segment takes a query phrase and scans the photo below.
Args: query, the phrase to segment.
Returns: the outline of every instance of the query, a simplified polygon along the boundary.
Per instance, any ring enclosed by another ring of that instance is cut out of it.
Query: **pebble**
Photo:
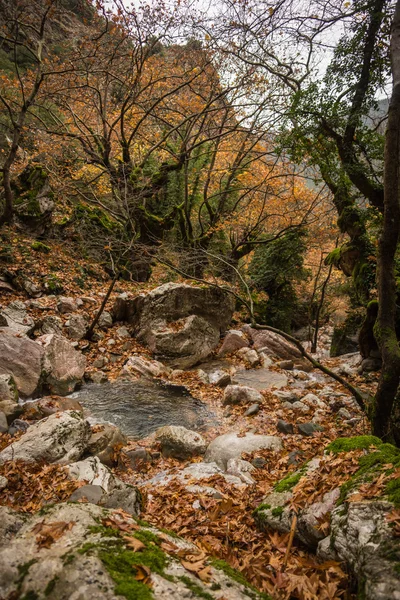
[[[293,434],[294,432],[294,428],[292,424],[285,421],[281,419],[279,419],[277,423],[277,428],[279,432],[286,434]]]
[[[244,416],[250,416],[254,415],[258,413],[260,409],[260,405],[258,403],[254,403],[256,404],[253,404],[248,408],[244,414]]]

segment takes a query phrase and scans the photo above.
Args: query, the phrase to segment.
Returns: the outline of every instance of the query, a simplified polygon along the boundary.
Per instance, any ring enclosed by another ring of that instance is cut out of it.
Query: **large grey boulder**
[[[20,395],[24,398],[34,396],[38,391],[41,383],[42,365],[42,360],[44,353],[43,347],[37,343],[24,336],[20,336],[6,330],[0,330],[0,374],[12,375]]]
[[[236,432],[230,432],[217,437],[208,446],[204,459],[205,462],[215,462],[221,468],[226,470],[229,459],[236,458],[241,458],[242,453],[249,453],[257,450],[266,449],[271,449],[279,452],[282,448],[282,442],[280,438],[276,436],[262,435],[257,435],[252,433],[248,433],[240,438]]]
[[[83,418],[82,414],[76,411],[66,411],[61,413],[57,413],[48,417],[29,427],[24,435],[0,452],[0,464],[12,460],[21,460],[25,462],[38,462],[42,461],[53,463],[67,464],[80,458],[85,450],[91,434],[90,426],[87,420]]]
[[[86,359],[83,354],[75,350],[68,340],[56,334],[51,334],[39,337],[37,341],[43,348],[43,372],[45,385],[51,393],[63,396],[73,392],[77,384],[81,382],[83,377],[86,365]]]
[[[0,327],[7,327],[13,332],[21,334],[28,334],[32,332],[35,326],[35,322],[27,313],[25,304],[22,302],[17,300],[12,302],[0,312]]]
[[[193,456],[205,454],[207,444],[203,437],[197,432],[189,430],[182,426],[166,426],[157,430],[155,437],[160,443],[163,455],[169,457],[185,460]]]
[[[16,522],[17,531],[10,539],[0,538],[0,598],[14,597],[59,600],[120,600],[122,590],[132,598],[153,598],[157,600],[198,600],[199,596],[210,599],[241,600],[257,600],[262,598],[253,588],[242,583],[243,577],[235,577],[204,559],[204,567],[208,567],[209,579],[206,584],[182,564],[180,558],[190,554],[194,561],[197,554],[202,558],[197,547],[184,539],[167,535],[154,528],[139,525],[133,517],[92,504],[84,503],[61,503],[26,518],[22,524]],[[145,566],[149,560],[156,561],[157,568],[149,569]],[[178,558],[173,552],[179,552]]]
[[[218,345],[221,332],[225,331],[231,320],[234,308],[233,299],[221,289],[210,287],[197,287],[181,284],[169,283],[161,286],[146,295],[142,294],[132,299],[124,297],[117,299],[112,311],[115,320],[124,320],[132,325],[138,339],[149,347],[152,352],[163,362],[174,368],[187,368],[196,364],[207,357]]]

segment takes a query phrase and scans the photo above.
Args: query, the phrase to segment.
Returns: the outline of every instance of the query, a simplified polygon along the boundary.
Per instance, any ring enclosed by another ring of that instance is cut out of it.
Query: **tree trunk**
[[[373,406],[372,417],[373,433],[383,439],[389,441],[393,439],[393,425],[391,417],[394,405],[397,399],[400,379],[400,350],[396,334],[395,324],[396,318],[396,294],[395,265],[394,260],[400,233],[400,200],[399,195],[400,171],[400,0],[397,0],[391,35],[391,56],[393,79],[393,87],[389,110],[385,146],[384,199],[384,213],[383,224],[379,244],[378,267],[378,287],[379,305],[377,321],[374,330],[375,336],[381,351],[383,364],[377,392]]]

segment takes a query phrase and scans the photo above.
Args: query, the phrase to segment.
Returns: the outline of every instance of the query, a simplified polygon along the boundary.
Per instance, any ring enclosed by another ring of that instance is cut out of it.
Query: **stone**
[[[128,330],[125,326],[120,326],[116,331],[116,336],[121,339],[128,338],[132,337],[131,336]]]
[[[46,397],[30,402],[25,403],[23,406],[23,411],[24,417],[30,420],[40,420],[50,415],[68,410],[74,410],[83,413],[83,408],[77,400],[69,397],[57,397],[53,396],[51,397]]]
[[[26,421],[19,419],[14,419],[14,420],[11,424],[8,431],[10,435],[14,436],[17,433],[22,432],[26,432],[28,429],[30,425]]]
[[[243,329],[251,338],[254,344],[256,350],[283,360],[294,360],[302,357],[300,350],[281,336],[273,332],[265,330],[256,330],[247,325]]]
[[[0,409],[6,416],[9,423],[22,412],[22,407],[18,403],[18,392],[16,384],[12,375],[6,374],[0,374]]]
[[[255,468],[252,464],[247,461],[240,459],[236,458],[232,458],[227,461],[227,467],[226,472],[231,475],[236,476],[248,485],[252,485],[256,482],[250,474]]]
[[[126,374],[135,373],[147,378],[159,377],[168,373],[169,369],[166,368],[164,364],[158,361],[149,359],[142,356],[130,356],[123,368],[123,373]]]
[[[52,463],[66,464],[80,458],[87,446],[91,431],[88,421],[83,418],[82,414],[76,411],[67,411],[52,415],[30,426],[24,435],[0,452],[0,464],[10,460],[21,460],[25,462],[37,462],[44,461]]]
[[[105,383],[109,380],[108,379],[107,375],[101,371],[95,371],[90,374],[90,379],[93,383],[100,384]]]
[[[133,450],[122,450],[120,460],[121,466],[126,466],[130,467],[134,471],[140,470],[141,467],[150,461],[151,458],[150,455],[145,448],[137,448]]]
[[[351,419],[352,417],[351,413],[344,407],[341,407],[337,413],[338,415],[339,416],[344,419]]]
[[[114,466],[117,456],[116,458],[117,451],[127,443],[127,438],[120,430],[118,427],[110,423],[105,423],[96,425],[88,442],[87,448],[87,452],[94,456],[97,456],[102,463],[110,467]]]
[[[107,357],[103,356],[102,356],[93,361],[93,367],[97,369],[100,369],[107,365],[108,363],[109,362]]]
[[[260,392],[255,389],[251,387],[239,385],[230,385],[225,388],[224,392],[223,403],[224,406],[229,405],[245,404],[254,403],[259,403],[263,401],[263,397]]]
[[[0,327],[7,327],[11,332],[28,335],[33,332],[35,326],[35,322],[27,313],[25,304],[18,300],[11,302],[8,306],[0,311]]]
[[[286,408],[284,409],[292,410],[306,414],[310,412],[310,407],[299,401],[298,401],[291,403],[286,401],[282,403],[282,407]]]
[[[94,485],[88,484],[80,487],[73,492],[69,499],[70,502],[90,502],[88,503],[99,505],[101,501],[104,496],[104,492],[103,488],[99,485]]]
[[[277,423],[277,427],[278,431],[284,434],[293,434],[294,432],[294,428],[292,424],[285,421],[281,419],[279,419]]]
[[[196,287],[183,284],[167,283],[155,289],[146,295],[142,294],[133,299],[118,297],[112,311],[115,320],[124,320],[133,326],[138,340],[146,344],[156,357],[173,368],[188,368],[204,360],[218,345],[221,333],[225,331],[231,320],[234,308],[234,299],[221,289],[212,287]]]
[[[262,595],[248,586],[243,578],[239,578],[206,558],[204,564],[207,570],[207,582],[203,582],[196,574],[185,568],[179,557],[191,554],[196,555],[199,551],[194,544],[176,536],[173,537],[154,528],[138,524],[135,519],[119,512],[90,503],[70,502],[48,507],[46,511],[20,517],[6,507],[1,507],[1,533],[8,532],[0,538],[0,587],[3,598],[43,599],[47,597],[53,600],[118,600],[122,588],[132,598],[152,598],[156,600],[197,600],[202,597],[212,600],[222,599],[229,600],[261,600]],[[114,582],[109,572],[109,560],[123,564],[123,552],[132,549],[118,528],[119,523],[129,531],[137,533],[151,550],[150,537],[156,540],[156,547],[163,545],[163,558],[166,564],[160,569],[150,569],[145,585],[139,578],[143,572],[133,564],[124,573],[123,584]],[[37,545],[38,531],[52,531],[54,524],[63,524],[50,544]],[[111,524],[108,531],[101,530],[99,526],[104,520]]]
[[[314,394],[310,393],[308,393],[308,394],[301,398],[300,400],[302,403],[315,408],[327,409],[328,408],[327,404],[323,401],[319,399],[319,397]]]
[[[47,315],[41,320],[40,325],[40,330],[42,335],[51,334],[53,333],[61,335],[63,324],[61,318],[54,315]]]
[[[245,347],[240,349],[236,352],[236,355],[244,361],[250,368],[254,368],[260,364],[260,358],[256,350],[249,348]]]
[[[258,435],[251,433],[247,433],[244,437],[239,437],[237,433],[233,432],[229,432],[214,439],[209,445],[204,458],[204,462],[208,463],[215,462],[221,468],[226,470],[228,460],[232,458],[240,458],[243,452],[248,453],[258,450],[265,449],[270,449],[279,452],[282,448],[282,442],[280,438],[276,436]]]
[[[293,403],[299,400],[299,398],[295,391],[285,391],[277,390],[273,392],[273,395],[278,398],[283,402],[286,402]]]
[[[378,371],[381,369],[382,365],[382,360],[379,358],[373,358],[370,357],[363,359],[360,368],[361,373],[364,372],[373,372]]]
[[[333,509],[331,516],[331,530],[330,545],[340,559],[346,562],[358,579],[358,596],[368,600],[400,600],[400,573],[397,568],[400,549],[400,539],[393,536],[387,517],[394,508],[392,503],[380,500],[364,500],[346,504],[346,510],[343,510],[343,505]]]
[[[300,464],[304,461],[303,456],[303,452],[298,450],[293,451],[289,453],[288,461],[288,465],[296,465],[296,466]]]
[[[86,359],[83,354],[73,348],[68,340],[55,334],[50,334],[38,338],[37,342],[41,344],[44,352],[43,361],[43,366],[44,382],[48,390],[53,394],[64,396],[73,392],[75,388],[82,380],[86,365]]]
[[[254,403],[256,404],[252,404],[245,412],[244,415],[245,417],[252,416],[258,413],[260,409],[260,405],[258,403]]]
[[[1,491],[7,487],[8,483],[8,479],[6,477],[2,476],[0,476],[0,491]]]
[[[0,411],[0,433],[6,433],[8,430],[8,423],[6,414],[4,412]]]
[[[284,360],[286,361],[282,361],[278,362],[279,369],[280,368],[284,370],[293,370],[294,366],[294,362],[291,360]]]
[[[84,338],[86,334],[88,325],[87,320],[84,316],[79,313],[74,313],[69,316],[67,328],[68,336],[72,339],[78,341]]]
[[[255,457],[251,462],[252,465],[257,469],[261,469],[265,467],[267,463],[267,461],[261,457]]]
[[[161,486],[166,486],[174,479],[176,479],[182,483],[189,483],[189,486],[193,482],[211,478],[216,475],[222,478],[231,485],[240,489],[243,489],[246,485],[240,478],[226,473],[214,462],[207,463],[203,462],[198,463],[192,463],[183,469],[171,474],[164,472],[159,473],[150,480],[146,482],[146,485]],[[189,489],[187,485],[186,489]]]
[[[207,446],[207,444],[203,437],[198,433],[187,429],[181,426],[166,426],[156,430],[155,439],[160,442],[163,455],[169,457],[185,460],[193,456],[201,455],[205,453]]]
[[[38,393],[40,387],[42,371],[42,360],[44,351],[41,345],[24,336],[21,337],[6,330],[0,330],[0,374],[12,375],[21,397],[26,398],[34,396]]]
[[[236,330],[230,330],[226,333],[221,347],[217,355],[222,357],[235,352],[240,349],[248,346],[248,341],[246,337],[243,332]]]
[[[323,409],[316,409],[312,418],[312,423],[321,424],[326,418],[326,411]]]
[[[208,383],[215,385],[219,387],[225,387],[231,383],[231,376],[229,372],[222,370],[218,369],[214,371],[211,371],[208,375]]]
[[[66,297],[60,296],[57,303],[57,308],[60,313],[65,314],[72,313],[76,312],[78,307],[76,302],[74,298],[68,297]]]
[[[232,378],[232,383],[252,387],[259,391],[264,390],[269,390],[273,388],[281,388],[286,386],[288,382],[287,376],[282,373],[270,370],[267,368],[261,368],[257,369],[239,369]]]
[[[97,324],[100,329],[106,330],[112,327],[113,323],[112,315],[107,311],[103,311],[101,314]]]
[[[299,433],[304,436],[313,436],[315,432],[319,432],[324,430],[324,428],[318,424],[309,422],[311,423],[306,423],[298,424],[297,427]]]

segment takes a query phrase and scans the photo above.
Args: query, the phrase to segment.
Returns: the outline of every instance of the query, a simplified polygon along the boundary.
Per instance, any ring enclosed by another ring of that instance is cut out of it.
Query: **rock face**
[[[184,460],[194,456],[204,454],[206,450],[207,446],[206,442],[202,436],[198,433],[187,429],[181,426],[165,426],[156,431],[156,438],[161,444],[162,451],[164,456],[176,458]]]
[[[0,373],[5,374],[12,374],[19,392],[22,397],[30,397],[36,394],[39,388],[42,369],[42,360],[44,353],[44,349],[40,345],[26,337],[19,337],[15,334],[4,330],[0,332]]]
[[[31,426],[23,436],[0,452],[0,464],[10,460],[21,460],[27,462],[45,461],[51,463],[66,464],[80,458],[87,446],[91,433],[90,425],[78,411],[67,411],[52,415]]]
[[[24,519],[6,507],[0,507],[0,524],[7,523],[8,540],[5,535],[0,537],[0,597],[12,597],[60,600],[117,600],[129,593],[129,597],[160,600],[196,600],[201,596],[205,598],[235,600],[262,599],[259,594],[223,571],[213,566],[209,566],[210,580],[205,584],[182,565],[179,559],[161,548],[162,541],[167,537],[156,529],[139,526],[133,518],[92,504],[62,503],[48,509],[45,514],[38,513]],[[199,553],[197,547],[181,538],[167,536],[168,541],[183,555]],[[40,539],[48,539],[49,543],[41,543]],[[151,564],[151,569],[139,567]],[[148,580],[142,576],[149,571]],[[107,529],[101,525],[108,522]],[[134,541],[138,547],[136,551]]]
[[[70,343],[64,338],[55,334],[51,334],[37,338],[44,351],[43,364],[44,379],[46,385],[51,393],[63,396],[73,392],[76,386],[82,379],[86,365],[86,359],[80,352],[76,351]]]
[[[340,559],[351,565],[354,572],[359,576],[359,596],[367,600],[400,600],[400,572],[396,567],[400,558],[400,545],[399,538],[394,536],[386,517],[394,508],[392,503],[383,501],[363,501],[349,503],[344,511],[342,506],[337,508],[332,512],[331,523],[331,545],[336,552]]]
[[[8,327],[13,332],[27,335],[33,331],[35,324],[34,320],[27,314],[26,308],[24,303],[18,300],[12,302],[0,312],[0,327]]]
[[[260,392],[253,388],[246,386],[234,385],[230,385],[225,388],[223,401],[223,405],[230,405],[245,404],[263,402],[263,397]]]
[[[257,435],[249,433],[242,437],[238,437],[237,433],[232,432],[219,436],[210,443],[207,449],[204,459],[205,462],[215,462],[221,468],[226,470],[229,459],[236,458],[240,458],[242,453],[248,453],[256,450],[265,449],[271,449],[277,451],[281,450],[282,446],[281,438],[275,436],[261,435]]]
[[[234,303],[231,297],[218,288],[203,288],[180,284],[168,283],[157,288],[148,294],[139,296],[131,300],[118,298],[113,308],[114,320],[122,319],[133,325],[138,339],[147,345],[160,360],[175,368],[187,368],[196,364],[209,356],[219,343],[220,335],[230,323],[234,308]]]

